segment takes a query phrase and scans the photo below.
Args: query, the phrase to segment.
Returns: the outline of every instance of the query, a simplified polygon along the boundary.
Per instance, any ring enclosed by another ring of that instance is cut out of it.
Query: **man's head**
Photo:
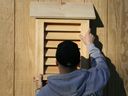
[[[80,54],[79,49],[77,44],[69,40],[67,40],[62,42],[58,45],[56,53],[56,59],[58,63],[59,64],[67,68],[74,68],[75,67],[76,68],[80,61]]]

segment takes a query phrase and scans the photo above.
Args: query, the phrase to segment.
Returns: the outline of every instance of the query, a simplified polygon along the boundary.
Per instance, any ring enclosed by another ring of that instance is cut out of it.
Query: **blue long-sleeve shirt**
[[[48,77],[48,84],[42,88],[41,89],[38,94],[37,96],[103,96],[102,91],[102,90],[106,84],[108,80],[110,75],[109,70],[106,63],[104,56],[101,53],[99,49],[94,46],[94,44],[90,44],[92,45],[87,46],[91,59],[91,68],[87,70],[85,69],[80,69],[67,74],[62,74],[51,76]]]

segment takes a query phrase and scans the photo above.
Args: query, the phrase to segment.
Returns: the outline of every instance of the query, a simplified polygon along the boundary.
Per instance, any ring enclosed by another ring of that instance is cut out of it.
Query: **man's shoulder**
[[[47,94],[48,90],[49,90],[47,85],[46,85],[42,87],[38,93],[38,95],[36,96],[49,96]]]

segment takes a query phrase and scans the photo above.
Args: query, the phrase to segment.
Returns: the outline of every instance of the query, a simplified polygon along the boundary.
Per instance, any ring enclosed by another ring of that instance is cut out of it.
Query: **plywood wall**
[[[48,0],[4,0],[0,0],[0,95],[3,96],[34,96],[34,88],[33,77],[35,74],[35,39],[35,22],[34,18],[30,17],[29,14],[29,5],[31,1],[48,1]],[[105,89],[105,95],[103,96],[128,96],[128,41],[128,10],[127,3],[128,5],[128,0],[61,0],[62,3],[63,2],[77,2],[81,3],[93,1],[95,9],[97,18],[93,21],[91,21],[91,26],[93,34],[94,34],[98,37],[96,43],[99,48],[101,48],[107,59],[110,69],[111,73],[111,77]],[[50,1],[59,2],[60,2],[60,0],[49,0]]]
[[[127,96],[128,96],[128,58],[128,52],[127,54],[128,46],[128,37],[127,39],[128,33],[128,6],[125,4],[128,4],[128,0],[108,0],[108,50],[107,55],[111,61],[115,68],[113,68],[111,69],[116,71],[112,71],[112,78],[110,80],[110,86],[112,90],[109,89],[110,92],[114,94],[110,95],[108,96],[126,96],[126,95],[122,93],[124,93],[124,87],[127,95]],[[121,85],[125,84],[124,85],[124,86]]]
[[[13,87],[14,77],[14,0],[0,0],[0,95],[3,96],[13,96],[14,92],[13,94],[14,85]]]
[[[32,0],[15,0],[15,85],[15,96],[33,96],[34,94],[33,78],[34,74],[35,55],[35,26],[34,19],[29,16],[29,5],[31,1]]]

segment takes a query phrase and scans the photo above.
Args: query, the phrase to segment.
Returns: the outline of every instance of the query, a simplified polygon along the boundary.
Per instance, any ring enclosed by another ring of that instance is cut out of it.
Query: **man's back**
[[[53,76],[48,77],[48,84],[42,88],[38,94],[38,96],[102,96],[102,90],[103,88],[106,84],[109,78],[109,70],[108,68],[104,57],[99,50],[99,49],[94,46],[94,44],[91,44],[87,46],[87,47],[89,51],[91,59],[91,68],[87,70],[86,69],[82,69],[76,70],[72,72],[65,74],[61,74]]]

